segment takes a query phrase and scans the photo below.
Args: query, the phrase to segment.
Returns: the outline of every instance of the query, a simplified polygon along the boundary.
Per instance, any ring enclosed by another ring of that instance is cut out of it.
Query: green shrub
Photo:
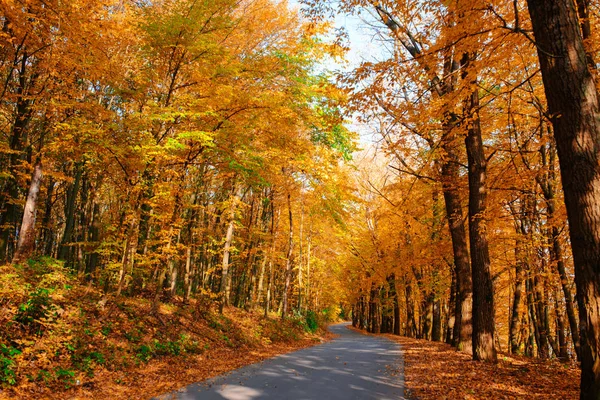
[[[27,302],[19,305],[18,310],[14,318],[18,322],[24,325],[36,328],[42,328],[38,321],[47,317],[52,305],[50,297],[50,290],[45,288],[37,288],[36,290],[30,293]]]
[[[113,323],[109,322],[107,324],[102,326],[101,331],[101,332],[104,336],[108,336],[112,331],[112,324]]]
[[[179,341],[169,341],[162,343],[155,339],[154,344],[154,354],[159,356],[174,355],[179,355],[181,352],[181,347]]]
[[[46,383],[52,380],[52,373],[44,369],[40,369],[42,370],[39,370],[37,375],[35,379],[37,381],[42,381],[45,383]]]
[[[208,345],[201,347],[197,341],[191,340],[186,334],[181,334],[178,340],[174,341],[169,340],[162,342],[156,339],[151,344],[143,344],[137,347],[135,351],[136,355],[135,356],[138,360],[145,363],[154,357],[163,356],[177,356],[184,353],[197,354],[201,353],[208,349]]]
[[[94,376],[94,368],[95,364],[100,365],[104,365],[106,361],[103,354],[97,351],[93,351],[88,353],[85,353],[73,360],[73,365],[79,370],[88,374],[88,376]]]
[[[153,352],[150,346],[145,344],[141,344],[136,350],[136,358],[141,361],[145,363],[147,363],[153,356]]]
[[[341,308],[338,306],[334,306],[326,308],[322,311],[322,316],[326,322],[334,322],[338,321],[341,313]]]
[[[57,380],[65,384],[65,388],[70,388],[75,382],[75,372],[67,369],[63,369],[62,367],[57,367],[55,370],[55,376]]]
[[[205,349],[206,348],[201,347],[198,341],[193,340],[188,336],[184,334],[181,334],[179,339],[178,341],[180,344],[183,350],[183,352],[193,354],[198,354],[202,353]]]
[[[142,334],[139,329],[135,328],[130,331],[124,333],[125,338],[129,341],[133,343],[138,343],[140,342],[142,338]]]
[[[305,330],[311,333],[312,333],[316,332],[319,326],[317,315],[314,311],[309,311],[306,313],[305,320]]]
[[[13,347],[9,347],[3,344],[0,344],[0,383],[6,383],[12,385],[16,384],[16,374],[14,370],[16,364],[13,358],[21,354],[21,351]]]

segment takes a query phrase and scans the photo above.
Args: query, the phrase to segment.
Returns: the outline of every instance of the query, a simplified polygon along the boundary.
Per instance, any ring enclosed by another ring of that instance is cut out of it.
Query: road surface
[[[160,396],[160,400],[174,399],[185,400],[243,400],[266,399],[289,400],[369,400],[404,400],[403,364],[399,344],[384,338],[362,335],[346,328],[347,324],[337,324],[329,329],[340,336],[327,343],[276,357],[259,363],[244,367],[213,379],[190,385],[175,392]]]

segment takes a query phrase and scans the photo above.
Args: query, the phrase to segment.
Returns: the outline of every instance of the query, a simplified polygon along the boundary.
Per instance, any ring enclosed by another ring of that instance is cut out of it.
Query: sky
[[[345,61],[340,61],[330,60],[323,64],[323,70],[333,72],[349,72],[360,65],[362,61],[373,61],[387,58],[385,54],[389,51],[382,42],[382,38],[377,32],[377,30],[382,31],[379,19],[364,8],[358,15],[350,15],[338,14],[335,18],[333,22],[335,29],[344,28],[348,35],[348,40],[347,44],[349,48]],[[376,139],[372,128],[363,124],[358,123],[357,119],[353,118],[348,127],[353,131],[358,133],[360,137],[359,146],[363,148],[372,146]],[[301,6],[299,0],[289,0],[289,8],[300,10]]]

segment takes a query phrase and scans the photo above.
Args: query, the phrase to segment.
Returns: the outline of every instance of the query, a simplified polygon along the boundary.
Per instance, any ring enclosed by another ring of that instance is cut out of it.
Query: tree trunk
[[[73,234],[75,227],[75,205],[81,182],[83,171],[83,167],[81,163],[76,163],[74,168],[75,176],[74,183],[70,185],[67,191],[67,196],[64,209],[66,222],[65,224],[65,228],[61,242],[58,258],[62,260],[69,261],[72,247],[71,245]]]
[[[303,202],[301,206],[300,218],[299,241],[298,271],[298,300],[297,309],[299,313],[302,311],[303,289],[303,241],[304,219],[304,207]]]
[[[444,200],[453,249],[454,261],[456,271],[457,287],[454,332],[455,345],[461,351],[472,354],[472,287],[471,272],[461,200],[458,188],[459,180],[459,171],[458,156],[450,137],[446,137],[442,145],[447,155],[447,160],[442,165],[441,169]]]
[[[256,295],[252,297],[251,308],[255,307],[257,303],[260,304],[262,303],[262,300],[264,288],[264,277],[267,263],[268,259],[268,253],[263,248],[263,258],[260,265],[258,281],[257,286]]]
[[[439,299],[435,299],[433,305],[433,317],[432,336],[431,341],[442,341],[442,322],[441,307],[441,303]]]
[[[52,256],[52,252],[54,243],[54,235],[55,237],[54,229],[51,228],[51,222],[53,203],[53,198],[55,182],[52,178],[47,180],[46,199],[45,197],[44,215],[42,221],[42,232],[43,232],[40,246],[44,255],[48,256]]]
[[[596,399],[600,397],[600,165],[598,157],[600,149],[600,110],[597,91],[593,76],[589,70],[578,15],[573,2],[560,0],[527,0],[531,17],[548,105],[548,111],[552,118],[560,165],[573,252],[580,322],[581,390],[580,399]]]
[[[580,344],[579,331],[577,322],[570,288],[562,254],[562,247],[560,243],[558,228],[553,226],[552,231],[552,241],[551,254],[555,259],[557,263],[557,270],[559,274],[561,286],[565,302],[566,310],[575,351],[577,357],[579,360],[580,348]]]
[[[455,321],[456,299],[456,285],[457,287],[455,267],[451,264],[451,272],[452,276],[450,288],[450,298],[448,303],[445,309],[447,315],[447,319],[445,339],[445,343],[452,344],[454,340],[453,336],[454,330]]]
[[[293,223],[291,203],[291,196],[288,192],[287,199],[288,204],[289,224],[289,230],[288,251],[286,260],[285,283],[282,302],[283,302],[282,311],[282,319],[286,318],[288,307],[288,294],[291,281],[292,269],[292,256],[294,243],[293,240]]]
[[[229,305],[230,289],[229,264],[230,250],[233,235],[235,219],[234,217],[233,204],[232,206],[232,210],[225,239],[225,243],[223,252],[222,265],[222,271],[221,282],[219,292],[220,301],[219,306],[219,312],[222,314],[225,305]]]
[[[471,269],[463,217],[461,196],[458,188],[460,180],[456,138],[454,131],[457,123],[457,116],[447,110],[443,110],[440,114],[443,120],[443,134],[441,145],[445,157],[438,161],[441,167],[441,178],[447,218],[452,242],[457,281],[457,292],[455,312],[454,335],[455,345],[459,350],[472,354],[472,292]],[[459,67],[453,58],[451,48],[444,56],[444,74],[443,79],[433,75],[428,66],[422,65],[425,73],[430,76],[431,86],[434,93],[442,99],[455,90],[456,77],[455,73]],[[390,30],[399,43],[406,49],[413,59],[418,60],[422,54],[419,46],[414,46],[414,38],[408,37],[385,9],[377,5],[376,10],[382,21]]]
[[[192,247],[190,243],[186,250],[186,261],[185,265],[184,284],[183,300],[187,305],[190,295],[191,291],[192,277]]]
[[[529,329],[532,333],[531,337],[535,339],[537,350],[538,357],[541,351],[540,349],[544,346],[541,342],[538,319],[538,315],[536,313],[536,308],[534,303],[533,284],[533,280],[530,275],[525,281],[526,292],[527,298],[527,303],[529,322]],[[533,357],[533,351],[528,355]],[[529,275],[532,273],[529,271]]]
[[[126,230],[125,235],[125,240],[123,253],[122,257],[118,283],[116,296],[120,296],[123,289],[124,284],[128,266],[131,261],[131,247],[132,235],[134,234],[136,227],[136,223],[135,218],[132,218],[129,226]],[[161,289],[162,291],[162,284]]]
[[[518,338],[520,314],[520,307],[522,294],[523,278],[523,273],[522,248],[523,244],[520,238],[516,240],[515,251],[515,260],[516,258],[514,289],[512,305],[509,327],[509,346],[511,354],[519,354],[519,343],[517,339]],[[517,234],[520,235],[519,231]]]
[[[393,298],[393,314],[394,314],[393,333],[396,335],[400,335],[400,328],[401,324],[400,317],[400,309],[398,292],[397,291],[396,278],[395,274],[391,274],[389,282],[390,282],[390,288],[391,294]]]
[[[416,327],[414,311],[414,304],[412,296],[412,284],[409,282],[407,282],[405,288],[406,307],[407,319],[405,329],[405,336],[410,337],[416,337]]]
[[[465,141],[468,160],[469,199],[469,234],[473,292],[473,329],[472,338],[474,359],[484,361],[495,361],[497,357],[494,341],[495,324],[494,291],[491,276],[489,250],[485,219],[487,207],[487,161],[484,150],[479,115],[479,92],[475,89],[466,101],[465,114],[468,123],[467,136]],[[463,65],[468,64],[470,56],[465,56],[466,61]]]
[[[273,253],[272,251],[268,261],[269,269],[269,279],[268,283],[264,309],[265,311],[265,317],[267,317],[271,300],[274,275],[273,266]],[[278,225],[280,218],[281,209],[278,207],[276,218],[273,208],[272,211],[272,219],[271,230],[272,242],[271,249],[274,250]],[[272,205],[272,198],[271,203]]]
[[[18,240],[17,247],[13,261],[13,263],[20,263],[26,260],[31,254],[33,252],[35,240],[35,216],[38,197],[42,179],[42,163],[40,158],[38,158],[35,165],[27,197]]]
[[[421,333],[422,331],[421,337],[428,340],[431,340],[432,336],[433,321],[434,309],[434,293],[432,292],[426,293],[422,291],[422,298],[423,298],[420,316],[421,316],[422,320],[421,328],[422,327]]]
[[[11,153],[5,168],[1,172],[7,172],[8,176],[0,188],[0,263],[10,260],[11,249],[14,244],[13,238],[15,233],[20,206],[18,205],[19,191],[15,171],[21,157],[24,145],[27,141],[27,130],[33,114],[33,107],[36,96],[32,96],[31,90],[35,85],[39,74],[29,72],[33,64],[26,49],[19,60],[17,73],[18,81],[16,93],[18,97],[16,104],[15,117],[12,125],[9,146]]]
[[[558,300],[558,292],[555,287],[554,298],[555,302],[554,304],[556,323],[556,331],[557,333],[559,350],[558,355],[559,359],[564,362],[569,362],[569,357],[568,351],[567,338],[565,332],[565,324],[563,316],[560,310],[560,306]]]
[[[374,283],[372,283],[371,286],[369,302],[369,332],[377,334],[380,333],[379,315],[378,308],[379,303],[378,292],[376,288]]]
[[[544,176],[537,176],[536,180],[542,191],[546,204],[547,219],[552,228],[547,229],[548,234],[549,248],[551,261],[556,267],[559,275],[562,291],[564,296],[567,315],[571,332],[572,339],[577,357],[579,358],[579,330],[575,314],[573,302],[573,297],[570,288],[569,280],[566,272],[561,241],[560,240],[560,231],[555,220],[556,198],[556,179],[554,165],[555,165],[556,149],[554,143],[550,143],[548,151],[545,146],[541,146],[540,153],[543,165],[548,168],[548,173]]]
[[[87,280],[91,280],[91,278],[94,273],[99,261],[99,255],[97,251],[96,251],[99,246],[100,232],[100,220],[99,222],[100,214],[100,206],[98,203],[94,203],[93,208],[91,225],[90,229],[91,233],[90,238],[93,248],[89,257],[86,269]]]

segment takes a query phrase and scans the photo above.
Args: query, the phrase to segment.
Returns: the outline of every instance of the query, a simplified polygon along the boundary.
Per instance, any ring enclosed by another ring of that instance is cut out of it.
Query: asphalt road
[[[227,374],[205,381],[190,385],[175,392],[160,396],[160,400],[173,399],[192,400],[243,400],[266,399],[291,400],[347,400],[358,399],[397,400],[404,399],[403,363],[399,345],[385,338],[362,335],[347,329],[345,323],[329,327],[339,337],[327,343],[280,356],[233,371]]]

